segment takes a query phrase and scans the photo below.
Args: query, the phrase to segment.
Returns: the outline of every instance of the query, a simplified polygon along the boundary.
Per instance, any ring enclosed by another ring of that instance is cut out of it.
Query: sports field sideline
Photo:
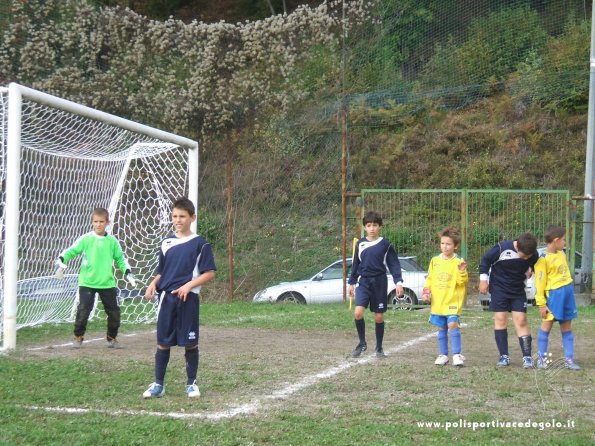
[[[356,341],[351,314],[344,305],[308,306],[234,304],[204,304],[201,308],[201,359],[198,378],[202,396],[194,402],[184,394],[183,352],[174,348],[166,382],[166,394],[162,399],[144,400],[140,396],[152,378],[155,337],[153,325],[124,326],[121,335],[123,350],[107,350],[103,341],[103,322],[94,323],[82,350],[70,349],[71,328],[68,324],[19,330],[18,351],[0,357],[0,388],[5,400],[0,410],[1,444],[204,444],[227,445],[270,444],[443,444],[448,438],[462,444],[508,443],[517,445],[529,436],[534,444],[591,444],[595,418],[593,391],[595,356],[592,346],[594,306],[582,307],[576,325],[576,359],[584,369],[574,373],[556,366],[547,371],[523,370],[518,346],[510,334],[512,366],[504,371],[494,368],[496,355],[490,314],[473,307],[463,312],[463,350],[467,360],[464,368],[433,366],[437,348],[426,310],[387,312],[386,359],[378,359],[368,352],[358,359],[348,358]],[[562,355],[559,332],[553,331],[551,344],[554,360]],[[529,318],[534,331],[538,320],[535,309],[530,309]]]

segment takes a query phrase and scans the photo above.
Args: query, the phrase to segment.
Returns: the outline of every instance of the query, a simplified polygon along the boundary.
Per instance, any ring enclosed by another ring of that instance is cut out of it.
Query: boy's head
[[[454,245],[454,248],[458,248],[461,242],[461,235],[459,231],[453,226],[449,226],[444,229],[439,234],[440,238],[445,237],[447,237],[451,239]]]
[[[182,236],[187,236],[191,234],[191,225],[196,219],[194,204],[188,199],[184,197],[177,200],[173,203],[172,216],[172,222],[177,233]]]
[[[174,202],[172,208],[175,209],[184,210],[188,212],[188,213],[191,217],[195,215],[195,207],[192,201],[185,197],[181,197]]]
[[[367,223],[375,223],[379,225],[377,226],[382,226],[383,224],[382,218],[378,213],[373,211],[368,211],[365,215],[363,219],[363,224],[365,227]]]
[[[528,232],[527,233],[521,234],[516,241],[517,243],[517,250],[523,259],[527,259],[537,254],[537,240],[535,236]]]
[[[106,229],[109,223],[109,213],[106,209],[102,208],[95,208],[92,213],[91,219],[94,232],[98,235],[103,235],[106,233]]]
[[[556,239],[557,239],[561,238],[565,236],[565,228],[555,225],[551,225],[546,228],[546,229],[544,233],[544,238],[546,243],[548,244],[552,243]]]

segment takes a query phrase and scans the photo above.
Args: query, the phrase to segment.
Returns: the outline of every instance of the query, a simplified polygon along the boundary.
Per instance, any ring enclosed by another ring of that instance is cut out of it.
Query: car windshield
[[[333,264],[321,272],[322,278],[326,280],[329,279],[342,279],[343,275],[342,262],[338,262]],[[347,269],[348,267],[347,275],[350,275],[351,262],[349,259],[347,262]]]
[[[399,261],[402,269],[406,271],[424,271],[424,269],[416,262],[415,258],[411,257],[412,258],[399,258]]]

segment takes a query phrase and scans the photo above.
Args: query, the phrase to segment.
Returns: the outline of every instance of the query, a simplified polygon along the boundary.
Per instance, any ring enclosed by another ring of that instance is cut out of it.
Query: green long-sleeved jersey
[[[83,258],[81,264],[78,284],[81,286],[98,289],[114,288],[116,285],[116,281],[114,277],[113,264],[115,260],[118,268],[124,273],[130,268],[119,243],[113,235],[107,233],[101,236],[92,231],[83,235],[76,240],[72,246],[63,251],[60,255],[66,264],[72,259],[82,254]]]

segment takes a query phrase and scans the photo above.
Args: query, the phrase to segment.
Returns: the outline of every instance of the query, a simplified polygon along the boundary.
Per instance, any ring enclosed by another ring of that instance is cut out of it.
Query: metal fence
[[[426,268],[431,258],[439,252],[439,232],[448,225],[453,225],[461,231],[462,241],[458,252],[468,261],[470,274],[476,278],[482,255],[497,242],[504,239],[513,239],[522,233],[529,231],[536,235],[540,244],[546,244],[543,240],[544,229],[552,223],[566,227],[567,250],[571,270],[574,270],[575,250],[575,225],[573,207],[569,190],[472,190],[466,189],[444,190],[384,190],[364,189],[361,193],[355,209],[356,233],[362,234],[361,217],[368,211],[373,210],[379,212],[384,222],[382,235],[393,243],[400,255],[414,255],[422,267]],[[470,280],[470,287],[476,287],[475,280]]]

